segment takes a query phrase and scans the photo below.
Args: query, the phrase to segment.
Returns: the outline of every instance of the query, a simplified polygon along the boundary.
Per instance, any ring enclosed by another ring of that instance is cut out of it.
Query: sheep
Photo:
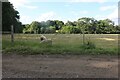
[[[40,41],[44,41],[48,39],[46,37],[42,35],[40,39],[42,40]]]
[[[40,39],[42,41],[40,42],[41,44],[52,45],[52,40],[51,39],[47,39],[46,37],[42,35]]]

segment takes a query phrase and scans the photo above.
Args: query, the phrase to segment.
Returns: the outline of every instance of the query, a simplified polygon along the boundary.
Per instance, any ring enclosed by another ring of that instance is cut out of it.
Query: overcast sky
[[[108,18],[112,20],[117,24],[118,20],[117,21],[118,15],[118,1],[120,0],[9,0],[19,12],[20,14],[20,21],[24,24],[29,24],[33,21],[38,21],[55,20],[61,20],[65,22],[69,21],[67,20],[74,21],[78,20],[78,18],[85,17],[92,17],[98,20],[103,19],[104,19]]]

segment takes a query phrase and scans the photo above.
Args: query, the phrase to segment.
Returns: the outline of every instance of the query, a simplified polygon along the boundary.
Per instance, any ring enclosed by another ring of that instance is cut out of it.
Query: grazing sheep
[[[46,37],[42,35],[40,39],[41,39],[41,41],[47,40],[47,38]]]
[[[52,40],[51,39],[47,39],[46,37],[42,35],[40,39],[41,39],[41,43],[44,44],[48,45],[52,45]]]

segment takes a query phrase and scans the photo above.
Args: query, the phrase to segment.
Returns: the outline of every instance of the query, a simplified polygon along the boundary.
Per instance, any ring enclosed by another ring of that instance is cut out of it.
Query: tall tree
[[[15,32],[19,32],[18,28],[19,29],[21,29],[17,27],[21,27],[21,23],[19,21],[20,18],[19,13],[17,10],[15,10],[13,5],[9,2],[2,2],[2,31],[11,31],[11,30],[10,26],[13,25],[14,27]]]
[[[83,28],[81,29],[85,31],[85,33],[91,33],[89,34],[94,33],[95,33],[97,25],[97,20],[93,19],[95,18],[90,18],[85,17],[78,19],[78,25]]]

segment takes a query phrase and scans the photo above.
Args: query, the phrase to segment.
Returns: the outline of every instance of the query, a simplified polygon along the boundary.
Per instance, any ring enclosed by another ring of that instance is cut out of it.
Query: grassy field
[[[15,34],[15,40],[14,44],[11,44],[10,37],[10,35],[3,35],[2,38],[2,43],[3,53],[8,53],[25,54],[118,54],[118,34],[86,34],[85,37],[85,42],[87,42],[89,41],[96,46],[94,49],[86,49],[83,45],[83,35],[81,34],[44,34],[47,38],[52,40],[52,45],[44,45],[40,43],[40,34]]]

